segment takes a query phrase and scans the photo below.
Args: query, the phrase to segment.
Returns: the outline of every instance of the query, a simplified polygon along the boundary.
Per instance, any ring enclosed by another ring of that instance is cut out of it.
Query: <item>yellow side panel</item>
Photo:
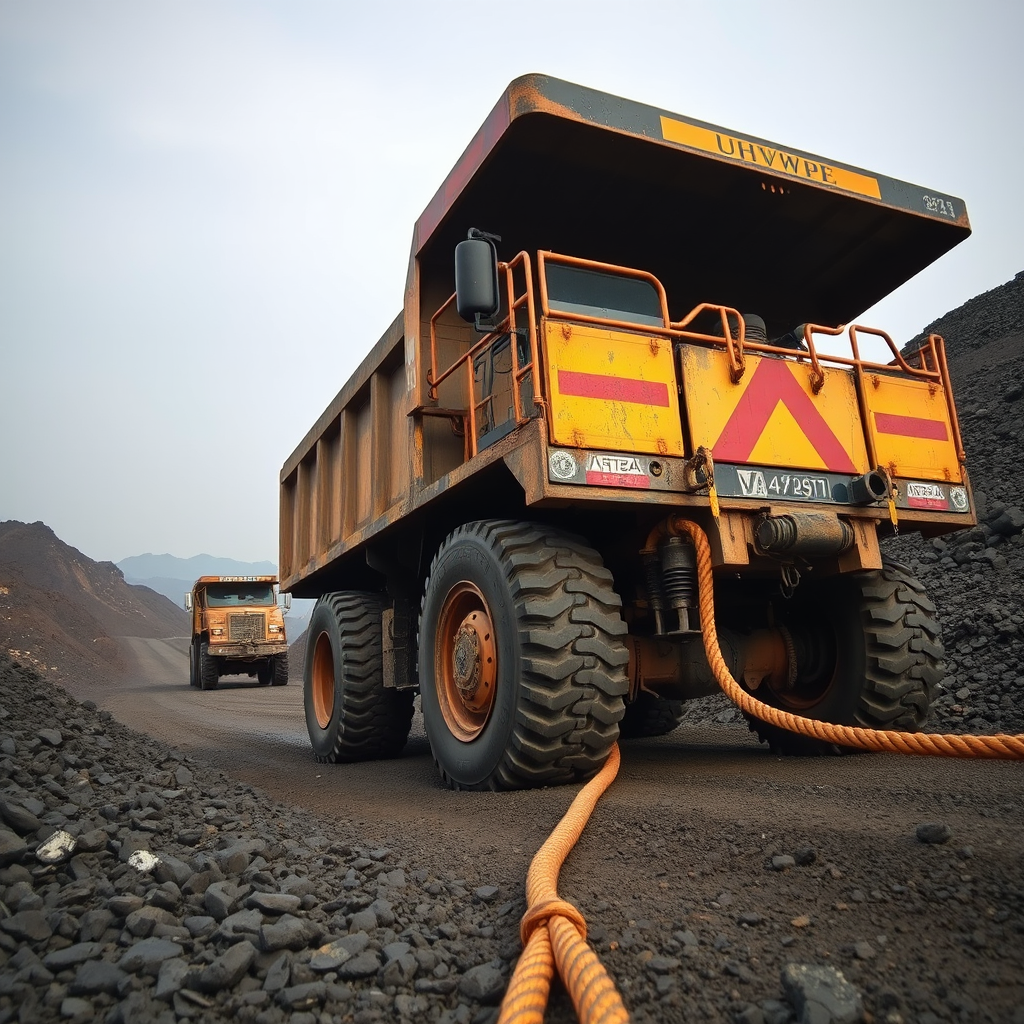
[[[944,390],[939,385],[924,381],[876,375],[865,378],[865,389],[870,425],[879,462],[895,476],[961,482],[962,472],[957,457],[947,410]]]
[[[868,470],[868,459],[852,373],[841,369],[824,367],[825,384],[816,396],[811,388],[809,364],[786,359],[745,355],[745,372],[738,383],[731,382],[725,350],[686,345],[681,348],[682,378],[692,444],[709,446],[716,460],[731,463],[753,463],[781,467],[822,470],[860,475]]]
[[[596,327],[547,322],[544,331],[549,407],[549,429],[552,443],[573,447],[605,449],[675,456],[683,456],[683,440],[671,344],[667,340]]]

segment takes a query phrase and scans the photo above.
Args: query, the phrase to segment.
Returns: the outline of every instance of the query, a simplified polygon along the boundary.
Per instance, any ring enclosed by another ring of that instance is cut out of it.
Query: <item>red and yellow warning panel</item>
[[[681,372],[692,445],[710,447],[716,462],[751,463],[779,467],[820,470],[859,475],[870,469],[852,372],[835,368],[824,368],[825,384],[816,395],[812,389],[810,364],[787,359],[746,354],[744,375],[733,384],[725,351],[684,344],[680,349]]]
[[[958,482],[963,480],[962,469],[958,461],[944,388],[937,383],[880,374],[866,374],[864,380],[865,403],[868,415],[868,423],[878,462],[894,476]]]
[[[546,321],[544,335],[549,403],[549,431],[551,444],[577,448],[594,448],[682,457],[683,441],[671,342],[666,339],[596,327]]]

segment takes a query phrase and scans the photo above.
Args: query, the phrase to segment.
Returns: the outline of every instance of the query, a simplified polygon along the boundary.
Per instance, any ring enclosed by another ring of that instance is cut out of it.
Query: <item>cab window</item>
[[[252,584],[220,584],[207,586],[207,603],[209,607],[234,607],[251,605],[262,606],[272,606],[275,602],[275,598],[272,585],[268,584],[250,583]]]
[[[658,293],[654,286],[647,280],[579,267],[549,262],[545,264],[549,308],[554,311],[570,314],[574,313],[648,326],[664,326]]]

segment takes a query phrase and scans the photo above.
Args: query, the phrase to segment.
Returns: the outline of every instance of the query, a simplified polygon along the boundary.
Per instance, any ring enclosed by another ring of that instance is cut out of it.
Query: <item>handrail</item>
[[[745,371],[746,352],[780,356],[794,361],[811,363],[810,386],[815,395],[821,391],[826,381],[822,358],[830,365],[851,367],[854,371],[862,416],[866,428],[865,376],[866,372],[899,373],[942,385],[957,457],[962,464],[965,458],[959,422],[953,401],[943,338],[932,334],[916,353],[920,366],[911,365],[885,331],[860,324],[831,326],[809,323],[802,325],[806,352],[748,339],[744,317],[733,307],[703,301],[677,322],[669,319],[666,290],[658,278],[647,271],[540,250],[537,255],[541,315],[620,329],[625,327],[674,340],[688,340],[726,349],[731,380],[737,384]],[[551,262],[646,280],[656,289],[664,325],[647,324],[552,309],[549,302],[545,266]],[[436,330],[438,320],[456,299],[452,294],[430,319],[430,345],[431,365],[427,375],[430,398],[437,399],[437,387],[466,362],[469,396],[473,396],[473,358],[505,333],[515,334],[515,313],[525,306],[529,332],[530,362],[519,368],[517,345],[511,345],[513,365],[512,392],[517,426],[528,419],[521,414],[521,382],[540,365],[530,257],[524,250],[508,263],[497,264],[505,274],[510,310],[502,322],[441,373],[437,372]],[[869,334],[884,340],[894,358],[884,364],[861,357],[858,335]],[[848,332],[852,355],[819,354],[814,335],[838,336]],[[721,336],[687,329],[699,315],[717,311],[723,328]],[[479,404],[472,401],[466,415],[472,421],[467,432],[469,456],[476,455],[476,412],[493,399],[487,395]],[[521,266],[525,275],[525,291],[516,297],[513,272]],[[543,408],[542,384],[535,372],[533,405]],[[871,432],[865,429],[869,449],[873,448]],[[735,317],[736,338],[728,318]]]
[[[731,307],[705,302],[696,307],[680,321],[669,323],[669,327],[677,336],[719,344],[724,342],[729,358],[730,377],[733,383],[738,383],[745,370],[744,348],[746,327],[744,318],[739,312]],[[722,327],[722,337],[684,330],[700,314],[712,310],[719,311]],[[730,314],[736,317],[738,324],[738,337],[733,340],[731,326],[728,320]]]
[[[510,262],[498,262],[498,271],[504,273],[506,292],[508,299],[508,313],[499,323],[445,369],[438,373],[437,344],[438,319],[456,302],[454,293],[439,307],[430,320],[430,366],[427,373],[428,392],[431,399],[437,400],[439,386],[462,366],[466,366],[467,408],[464,415],[466,420],[467,458],[472,458],[478,451],[476,416],[478,411],[493,401],[493,395],[485,395],[479,403],[474,400],[474,358],[506,334],[510,336],[510,351],[512,363],[512,395],[517,427],[529,420],[521,412],[521,383],[539,365],[531,263],[529,254],[524,251],[517,254]],[[530,361],[520,367],[516,329],[516,310],[525,307],[528,324]],[[522,295],[515,296],[515,271],[520,268],[524,275],[525,287]],[[543,407],[543,398],[539,395],[539,382],[534,385],[534,406]]]
[[[545,265],[550,262],[645,280],[655,288],[658,294],[663,324],[668,327],[670,320],[668,310],[667,295],[663,285],[656,276],[646,271],[566,255],[544,250],[538,250],[538,270],[541,299],[542,316],[549,316],[553,312],[549,303]],[[572,319],[587,322],[599,323],[630,324],[630,321],[621,321],[575,313],[568,314],[564,311],[553,310],[556,315],[571,315]],[[641,325],[646,329],[652,325]]]

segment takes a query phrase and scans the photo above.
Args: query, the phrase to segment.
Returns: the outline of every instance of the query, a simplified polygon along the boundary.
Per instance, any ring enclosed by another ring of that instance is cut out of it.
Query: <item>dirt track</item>
[[[739,725],[678,731],[665,738],[623,743],[623,768],[562,874],[562,894],[580,905],[592,926],[592,938],[625,994],[650,983],[650,956],[683,955],[679,991],[731,992],[737,1006],[761,1003],[777,994],[779,971],[788,962],[832,963],[888,1013],[879,1021],[1016,1020],[1024,995],[1024,765],[875,755],[783,760],[773,757]],[[505,794],[451,793],[440,786],[422,730],[415,727],[404,757],[395,761],[331,766],[315,764],[306,739],[298,666],[288,688],[260,688],[225,681],[216,692],[189,690],[184,641],[128,640],[140,668],[124,686],[88,693],[122,721],[210,762],[333,825],[339,835],[416,851],[420,860],[519,897],[530,857],[572,798],[569,788]],[[914,836],[918,825],[932,820],[949,826],[953,836],[945,845],[926,845]],[[692,932],[712,949],[710,957],[687,962],[681,933]],[[813,864],[772,870],[772,857],[797,854],[803,847],[814,850]]]

